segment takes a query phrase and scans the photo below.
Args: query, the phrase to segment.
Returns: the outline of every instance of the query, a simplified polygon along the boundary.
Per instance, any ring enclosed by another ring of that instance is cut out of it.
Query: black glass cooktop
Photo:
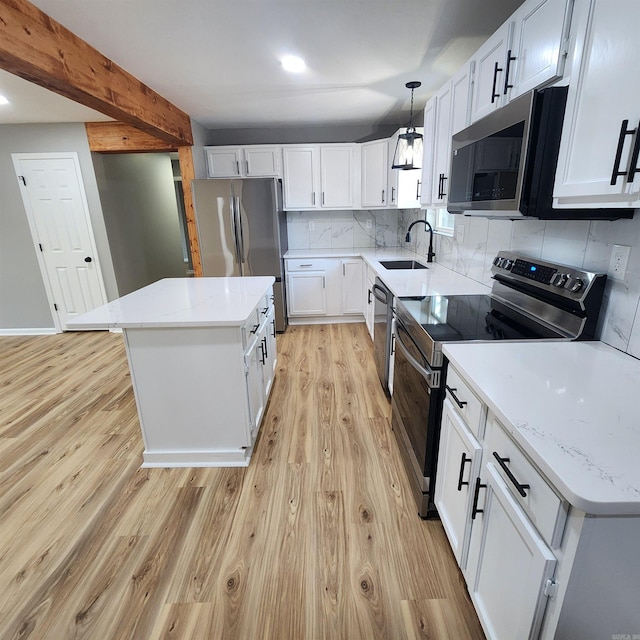
[[[426,297],[410,298],[400,298],[401,303],[412,318],[418,322],[435,342],[486,340],[507,340],[547,338],[562,337],[556,333],[528,318],[510,309],[488,295],[435,295]]]

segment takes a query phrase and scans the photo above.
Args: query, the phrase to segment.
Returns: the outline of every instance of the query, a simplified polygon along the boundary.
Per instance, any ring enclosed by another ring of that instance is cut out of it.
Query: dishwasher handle
[[[373,284],[372,288],[373,296],[379,301],[386,305],[388,305],[390,294],[390,292],[384,289],[377,284]],[[383,297],[377,294],[377,291],[381,293]]]

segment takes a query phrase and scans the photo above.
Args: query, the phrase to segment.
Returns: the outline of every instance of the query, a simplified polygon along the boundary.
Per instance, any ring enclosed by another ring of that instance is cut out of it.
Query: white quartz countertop
[[[638,395],[640,388],[640,361],[600,342],[536,342],[529,343],[447,344],[442,349],[453,366],[470,382],[487,406],[542,472],[570,504],[590,514],[601,515],[640,514],[640,413],[638,409]]]
[[[137,328],[166,327],[227,326],[241,325],[275,281],[274,277],[173,278],[163,279],[68,321],[67,326],[72,329]]]
[[[328,249],[290,250],[285,254],[285,258],[323,258],[362,257],[382,280],[396,297],[404,297],[430,295],[457,295],[490,294],[491,288],[483,284],[436,263],[427,263],[426,257],[401,248],[369,249],[365,248],[359,249]],[[380,260],[392,260],[395,259],[412,259],[427,265],[428,269],[400,270],[387,269],[380,264]]]

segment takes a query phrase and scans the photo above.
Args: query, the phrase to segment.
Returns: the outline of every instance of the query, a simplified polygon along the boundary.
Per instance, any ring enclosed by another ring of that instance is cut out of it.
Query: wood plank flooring
[[[41,640],[242,639],[477,639],[484,638],[440,523],[418,519],[389,423],[390,407],[378,383],[370,340],[364,324],[290,327],[278,340],[279,362],[274,388],[251,464],[247,469],[140,469],[142,444],[122,337],[105,332],[70,333],[53,336],[0,337],[0,638]]]

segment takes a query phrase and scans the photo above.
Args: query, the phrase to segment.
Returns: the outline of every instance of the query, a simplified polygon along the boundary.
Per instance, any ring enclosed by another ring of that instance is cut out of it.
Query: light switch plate
[[[373,222],[371,218],[367,218],[366,221],[366,229],[372,229],[373,225]]]
[[[457,242],[463,243],[464,239],[464,225],[460,224],[457,224],[455,228],[455,235]]]
[[[314,231],[315,229],[315,221],[313,220],[309,220],[308,223],[308,230],[310,231]]]
[[[608,276],[613,279],[620,280],[624,280],[626,275],[631,247],[624,245],[613,245],[608,272]]]

